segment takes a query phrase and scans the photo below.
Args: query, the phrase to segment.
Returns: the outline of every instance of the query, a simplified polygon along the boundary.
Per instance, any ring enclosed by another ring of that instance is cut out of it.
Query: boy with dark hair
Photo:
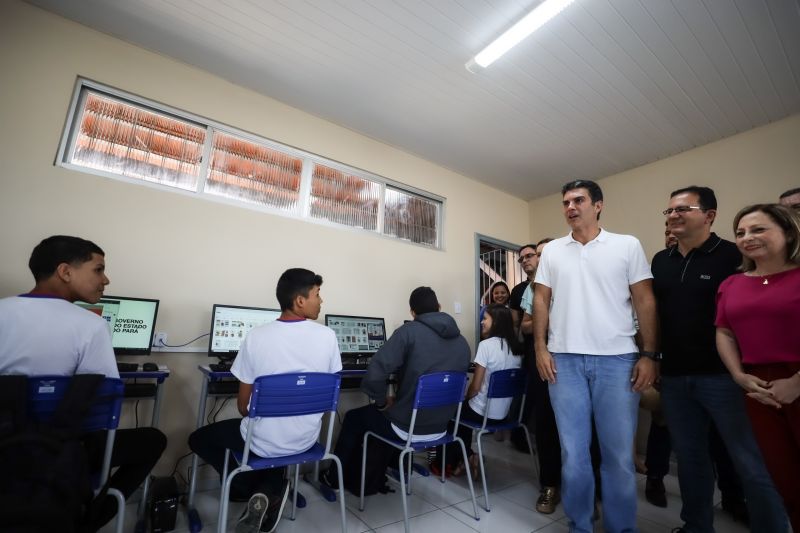
[[[359,470],[363,437],[368,430],[390,439],[407,439],[418,378],[424,374],[442,371],[466,372],[471,358],[470,347],[451,316],[442,312],[434,291],[429,287],[420,287],[412,291],[409,301],[413,320],[399,327],[373,357],[360,387],[375,403],[347,411],[334,452],[341,459],[345,474],[355,468]],[[414,442],[436,439],[444,435],[449,421],[455,414],[455,407],[423,410],[417,414]],[[321,481],[335,488],[336,474],[334,465],[321,474]],[[397,374],[397,398],[387,396],[387,381],[390,374]]]
[[[111,378],[119,378],[107,323],[104,319],[73,304],[76,300],[95,304],[99,301],[109,280],[105,274],[104,251],[90,241],[75,237],[58,235],[46,238],[34,248],[29,261],[29,267],[35,279],[35,287],[28,293],[0,300],[0,374],[49,375],[101,374]],[[110,467],[116,468],[108,486],[119,489],[127,499],[145,479],[157,462],[166,446],[166,436],[156,428],[117,429]],[[90,526],[93,532],[113,518],[117,511],[116,499],[108,495],[94,503],[90,518]],[[105,441],[105,431],[84,436],[91,468],[99,470]]]
[[[237,406],[242,418],[225,420],[199,428],[189,436],[190,449],[221,473],[224,467],[225,450],[243,451],[249,423],[256,423],[250,450],[261,457],[278,457],[306,451],[317,442],[321,424],[322,414],[316,414],[287,418],[264,418],[253,421],[246,417],[254,381],[260,376],[294,372],[318,372],[335,373],[342,369],[335,333],[330,329],[313,321],[319,316],[322,302],[320,295],[322,277],[307,269],[293,268],[284,272],[278,280],[276,293],[282,312],[278,320],[253,329],[246,335],[230,371],[240,381]],[[236,533],[270,532],[275,530],[287,498],[289,486],[285,467],[237,474],[232,487],[232,498],[239,499],[249,498],[247,511],[236,525]]]

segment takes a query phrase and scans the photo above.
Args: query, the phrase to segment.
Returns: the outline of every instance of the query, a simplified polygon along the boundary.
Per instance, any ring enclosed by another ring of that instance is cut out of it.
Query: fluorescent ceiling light
[[[474,72],[474,66],[485,68],[555,16],[573,2],[573,0],[544,0],[528,14],[501,35],[479,53],[468,61],[466,65],[467,70]]]

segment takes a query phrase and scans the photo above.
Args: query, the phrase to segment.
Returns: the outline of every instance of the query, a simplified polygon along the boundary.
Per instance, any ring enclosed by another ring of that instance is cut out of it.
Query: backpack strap
[[[27,424],[28,418],[27,387],[27,377],[23,375],[2,375],[0,378],[0,438],[12,435]]]

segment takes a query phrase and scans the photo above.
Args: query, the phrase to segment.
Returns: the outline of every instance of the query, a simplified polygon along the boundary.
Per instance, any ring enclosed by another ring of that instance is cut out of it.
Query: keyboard
[[[216,372],[229,372],[231,368],[231,365],[222,363],[213,363],[208,365],[211,371]]]
[[[138,363],[133,363],[117,362],[118,372],[122,373],[125,372],[134,372],[138,371],[139,367]]]

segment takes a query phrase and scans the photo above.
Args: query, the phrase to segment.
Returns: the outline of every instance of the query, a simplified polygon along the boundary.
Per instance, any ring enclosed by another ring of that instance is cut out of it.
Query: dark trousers
[[[717,484],[724,500],[743,501],[744,497],[740,480],[726,448],[715,426],[711,423],[709,435],[709,450],[717,478]],[[652,422],[648,436],[645,465],[646,465],[648,478],[662,479],[669,471],[669,461],[672,450],[668,426]]]
[[[750,398],[746,398],[746,410],[754,431],[755,437],[776,487],[782,498],[794,532],[800,531],[800,399],[776,409],[765,405]],[[765,365],[748,365],[746,371],[767,381],[792,377],[800,368],[800,363],[778,363]]]
[[[111,469],[116,468],[109,481],[109,486],[120,490],[126,499],[142,484],[163,453],[167,443],[166,436],[156,428],[145,427],[132,429],[120,429],[116,431],[114,446],[111,459]],[[117,514],[117,501],[112,496],[108,495],[93,503],[90,513],[90,526],[95,532],[111,520]],[[96,471],[101,470],[105,447],[106,431],[90,434],[84,440],[89,454],[91,470]]]
[[[371,431],[385,438],[398,439],[397,435],[391,427],[391,423],[373,403],[362,407],[349,410],[345,415],[335,448],[333,453],[341,460],[344,473],[353,469],[360,470],[363,438],[366,431]]]
[[[189,448],[196,454],[219,473],[222,481],[226,449],[238,452],[243,452],[245,443],[241,436],[240,429],[241,419],[237,418],[216,422],[197,429],[189,437]],[[230,499],[236,501],[245,501],[255,493],[263,493],[271,499],[279,495],[287,467],[276,468],[246,472],[237,475],[232,482]],[[229,457],[228,472],[236,467],[235,461]]]
[[[533,409],[535,425],[535,432],[534,436],[538,455],[541,487],[559,487],[561,483],[561,449],[555,417],[550,400],[548,383],[539,378],[538,372],[534,369],[529,388],[529,395],[534,397]],[[600,455],[596,437],[593,437],[593,454]],[[592,464],[599,464],[599,458]]]

